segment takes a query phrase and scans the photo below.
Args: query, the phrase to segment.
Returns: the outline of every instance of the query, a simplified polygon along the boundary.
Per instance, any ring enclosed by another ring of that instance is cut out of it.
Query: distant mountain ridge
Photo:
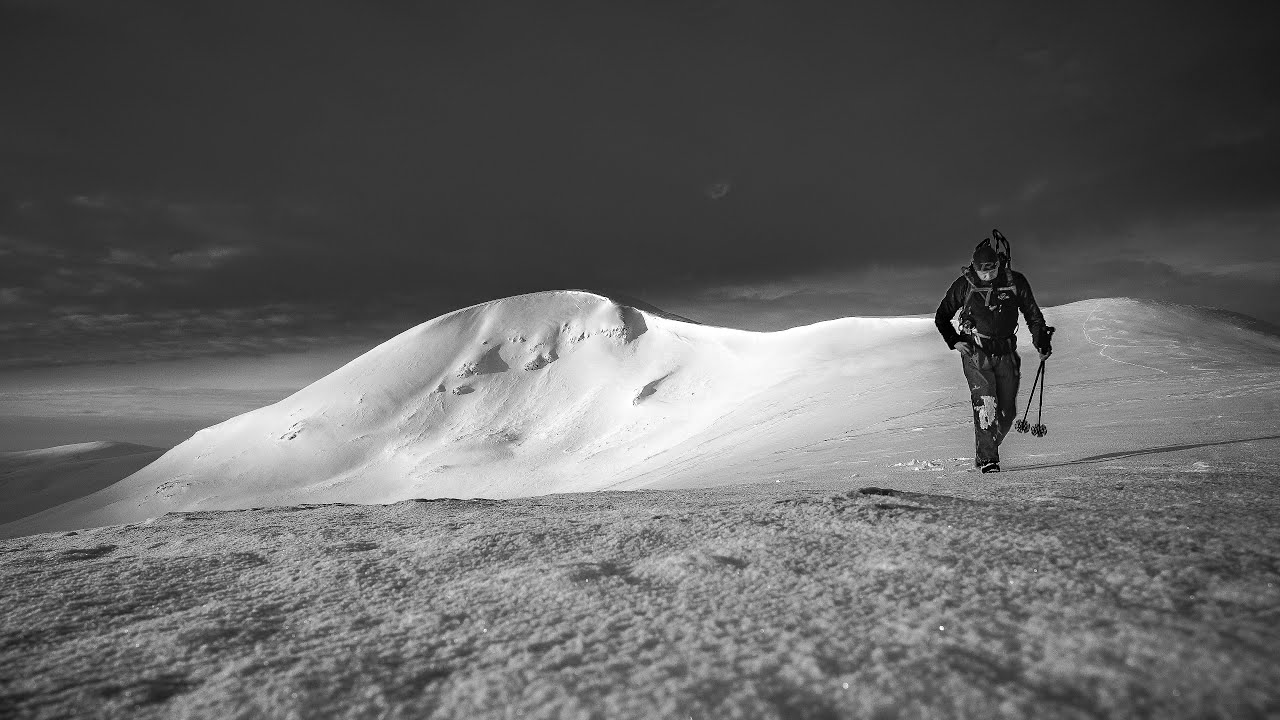
[[[114,441],[96,441],[33,450],[0,452],[0,496],[6,499],[0,509],[0,523],[12,521],[90,494],[115,483],[135,472],[161,456],[165,449]]]

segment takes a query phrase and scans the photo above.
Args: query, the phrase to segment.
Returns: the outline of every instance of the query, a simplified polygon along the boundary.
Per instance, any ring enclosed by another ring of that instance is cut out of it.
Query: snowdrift
[[[284,400],[201,431],[147,467],[108,488],[2,528],[6,535],[131,522],[171,512],[339,502],[386,503],[417,497],[510,497],[562,492],[745,483],[798,472],[852,472],[859,463],[896,458],[907,448],[955,454],[971,443],[967,396],[955,353],[949,353],[928,318],[846,318],[768,334],[693,324],[585,292],[561,291],[506,298],[446,314],[402,333]],[[1048,321],[1058,326],[1051,389],[1218,367],[1280,367],[1280,339],[1265,329],[1208,311],[1121,299],[1083,302],[1045,310]],[[1034,358],[1024,327],[1020,330],[1024,359]]]

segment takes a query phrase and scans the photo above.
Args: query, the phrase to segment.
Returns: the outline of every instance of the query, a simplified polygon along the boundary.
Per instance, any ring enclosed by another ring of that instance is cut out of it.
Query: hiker
[[[1026,319],[1034,345],[1042,361],[1050,357],[1052,329],[1048,329],[1026,278],[1010,266],[1007,240],[998,231],[993,231],[998,246],[993,247],[991,239],[984,239],[974,250],[971,263],[953,283],[937,309],[935,322],[948,347],[959,351],[972,398],[976,446],[975,464],[983,473],[999,471],[999,446],[1015,421],[1021,361],[1016,349],[1016,333],[1019,309]],[[958,310],[960,314],[960,333],[953,327],[952,320]],[[1002,244],[1004,252],[996,250]]]

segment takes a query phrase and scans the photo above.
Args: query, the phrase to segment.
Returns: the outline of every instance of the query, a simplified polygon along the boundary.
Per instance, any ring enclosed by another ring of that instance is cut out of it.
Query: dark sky
[[[1117,294],[1220,306],[1280,323],[1280,14],[1275,3],[872,3],[729,0],[534,2],[0,1],[0,368],[294,350],[365,339],[375,341],[447,311],[489,299],[542,289],[583,288],[622,293],[710,322],[765,330],[847,315],[930,313],[976,242],[998,225],[1014,242],[1015,266],[1028,274],[1043,305]]]

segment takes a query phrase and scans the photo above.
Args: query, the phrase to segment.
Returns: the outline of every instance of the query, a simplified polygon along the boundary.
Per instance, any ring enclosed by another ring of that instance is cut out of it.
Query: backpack
[[[988,337],[976,331],[971,316],[970,305],[975,294],[980,295],[987,309],[994,311],[996,306],[992,301],[993,297],[1005,292],[1016,294],[1016,288],[1011,267],[1011,250],[1008,241],[997,229],[993,229],[992,234],[995,240],[994,245],[989,237],[983,240],[975,247],[975,252],[985,245],[994,250],[999,258],[1000,269],[998,278],[1003,280],[1003,285],[995,283],[988,287],[981,287],[972,264],[963,267],[962,272],[969,285],[969,290],[959,316],[960,329],[974,336],[984,338]]]

